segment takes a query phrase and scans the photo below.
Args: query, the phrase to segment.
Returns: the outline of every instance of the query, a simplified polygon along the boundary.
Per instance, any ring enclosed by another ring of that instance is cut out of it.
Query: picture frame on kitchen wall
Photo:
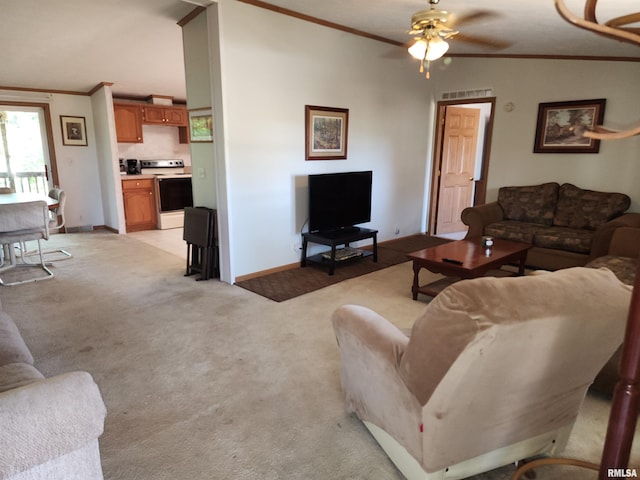
[[[213,129],[212,110],[208,107],[203,109],[197,109],[189,110],[189,127],[190,141],[195,143],[200,142],[204,143],[207,142],[213,142]]]
[[[87,146],[86,121],[85,117],[73,116],[64,116],[60,116],[63,145],[68,146]]]

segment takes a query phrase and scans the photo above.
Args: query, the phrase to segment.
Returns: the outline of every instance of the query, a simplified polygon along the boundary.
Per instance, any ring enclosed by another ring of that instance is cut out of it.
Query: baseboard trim
[[[86,232],[90,232],[94,230],[94,227],[91,225],[82,225],[80,226],[70,227],[66,227],[65,229],[65,233],[71,233]]]
[[[275,273],[292,269],[299,267],[300,263],[296,262],[291,264],[284,265],[261,271],[259,271],[244,275],[236,277],[234,282],[239,282]],[[407,238],[419,235],[430,235],[427,233],[416,233],[400,237],[395,238],[381,242],[378,242],[378,247],[383,246],[386,244],[405,238]],[[373,246],[371,244],[361,247],[357,247],[365,250],[372,250]]]
[[[235,277],[235,282],[239,282],[271,274],[296,268],[300,266],[300,262],[297,262],[292,264],[284,265],[277,267],[244,275]]]

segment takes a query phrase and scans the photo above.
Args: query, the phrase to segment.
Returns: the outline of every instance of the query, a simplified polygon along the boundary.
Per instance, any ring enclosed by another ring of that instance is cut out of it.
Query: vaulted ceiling
[[[176,23],[195,8],[194,3],[212,3],[207,0],[108,0],[97,1],[77,0],[0,0],[0,17],[2,21],[0,32],[0,87],[21,87],[86,92],[101,82],[113,82],[114,93],[133,95],[168,95],[185,99],[185,88],[181,29]],[[561,19],[552,0],[496,0],[480,2],[472,0],[440,0],[438,7],[460,17],[481,10],[486,13],[473,22],[461,25],[459,29],[464,35],[494,39],[509,45],[498,49],[452,39],[448,55],[553,56],[598,58],[609,57],[640,60],[640,48],[578,29]],[[416,11],[429,8],[428,0],[267,0],[236,0],[277,11],[326,24],[333,24],[401,45],[409,40],[410,17]],[[599,0],[597,16],[604,20],[640,10],[637,0]],[[584,0],[566,0],[567,7],[581,16],[584,7]],[[397,46],[400,55],[403,47]]]

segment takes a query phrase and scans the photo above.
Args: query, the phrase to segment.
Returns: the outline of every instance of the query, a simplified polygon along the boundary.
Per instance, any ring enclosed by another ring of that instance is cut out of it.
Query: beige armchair
[[[540,454],[558,454],[564,448],[587,390],[595,375],[623,340],[632,287],[623,285],[609,270],[577,267],[551,273],[511,278],[481,278],[459,282],[447,288],[432,301],[414,324],[409,338],[387,320],[367,308],[352,305],[339,308],[332,318],[341,358],[341,379],[348,411],[360,418],[402,473],[409,479],[460,479]]]

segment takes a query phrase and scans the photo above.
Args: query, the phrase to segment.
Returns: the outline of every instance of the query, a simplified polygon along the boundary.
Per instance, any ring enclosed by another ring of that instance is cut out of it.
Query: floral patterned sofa
[[[630,205],[630,198],[625,194],[594,191],[580,188],[569,183],[560,185],[554,181],[540,185],[503,187],[499,189],[497,202],[467,208],[462,212],[461,219],[469,227],[466,238],[488,235],[493,237],[529,243],[533,245],[527,256],[527,265],[531,267],[552,270],[584,265],[593,259],[607,254],[613,231],[618,227],[627,225],[629,218],[634,218],[640,214],[624,214]]]

